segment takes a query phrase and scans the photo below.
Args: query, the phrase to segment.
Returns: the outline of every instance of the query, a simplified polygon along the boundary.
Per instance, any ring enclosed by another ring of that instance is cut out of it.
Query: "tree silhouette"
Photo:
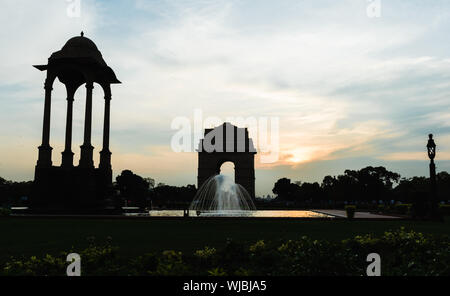
[[[295,197],[299,190],[300,185],[299,187],[296,183],[291,183],[291,180],[287,178],[284,178],[280,179],[276,182],[272,191],[277,195],[277,199],[283,201],[290,201],[294,200]]]
[[[0,206],[12,206],[10,205],[19,206],[28,206],[28,202],[29,202],[28,198],[30,195],[32,185],[32,181],[20,182],[16,182],[10,181],[0,177]]]
[[[129,170],[124,170],[120,175],[116,177],[116,186],[120,193],[121,198],[128,201],[130,206],[131,205],[140,207],[144,207],[148,205],[147,197],[149,197],[149,184],[146,180]]]
[[[450,200],[450,174],[444,171],[437,174],[437,186],[438,200],[442,201],[446,200]]]

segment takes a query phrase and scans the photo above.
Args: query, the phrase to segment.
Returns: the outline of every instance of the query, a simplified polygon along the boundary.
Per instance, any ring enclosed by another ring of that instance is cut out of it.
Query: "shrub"
[[[32,256],[28,259],[19,259],[11,258],[11,261],[7,262],[3,267],[1,274],[11,276],[11,275],[30,276],[52,276],[65,275],[65,260],[61,257],[54,257],[48,254],[41,258],[37,258],[36,256]]]
[[[48,254],[39,259],[36,255],[29,258],[11,258],[10,261],[5,263],[0,272],[1,275],[39,276],[66,276],[66,269],[69,263],[66,262],[66,258],[69,253],[79,253],[81,260],[81,275],[116,275],[121,273],[120,267],[122,265],[116,256],[117,247],[113,247],[108,244],[99,246],[91,242],[91,245],[82,251],[78,251],[71,250],[67,252],[61,252],[58,256],[53,256]]]
[[[204,249],[195,251],[194,256],[199,257],[197,258],[207,259],[211,257],[216,254],[216,250],[215,248],[211,248],[207,246]]]
[[[183,257],[182,253],[172,250],[168,250],[162,252],[158,259],[158,264],[155,272],[148,274],[155,275],[160,275],[164,276],[175,275],[188,275],[187,268],[186,264],[183,261]]]
[[[354,263],[358,258],[352,253],[341,247],[341,243],[333,243],[323,240],[314,240],[307,237],[303,237],[296,241],[290,240],[282,244],[277,248],[278,264],[272,267],[272,275],[288,275],[297,276],[320,275],[326,276],[335,275],[346,275],[359,274],[358,269],[359,264]],[[258,273],[256,275],[263,275]]]
[[[185,261],[186,259],[186,264],[190,266],[190,272],[192,276],[192,274],[199,275],[209,275],[204,271],[212,266],[217,266],[218,262],[217,249],[206,246],[203,249],[195,251],[192,256],[186,256]]]
[[[388,231],[381,235],[362,235],[339,242],[332,242],[325,240],[315,240],[304,236],[295,240],[281,240],[277,242],[259,241],[252,244],[240,244],[229,240],[223,248],[217,249],[206,247],[191,254],[186,255],[176,251],[166,251],[147,254],[132,260],[122,260],[116,256],[115,247],[91,245],[80,253],[82,275],[148,275],[161,276],[186,275],[221,276],[225,275],[258,276],[274,276],[281,275],[300,276],[323,275],[342,275],[365,276],[367,264],[366,259],[369,253],[378,253],[382,260],[382,275],[389,276],[450,276],[450,240],[448,236],[440,236],[426,235],[401,228],[394,231]],[[12,259],[1,266],[0,275],[65,275],[67,263],[64,256],[67,252],[60,256],[47,255],[40,258],[34,257],[23,259]]]
[[[120,258],[118,258],[117,253],[118,248],[108,245],[100,246],[92,245],[78,253],[81,257],[82,267],[82,275],[115,275],[120,274],[122,265],[120,262]],[[69,253],[75,252],[74,250]]]
[[[356,206],[352,205],[349,205],[345,206],[345,208],[348,220],[349,219],[353,219],[355,214],[356,208]]]
[[[410,213],[411,205],[412,204],[396,204],[393,209],[395,214],[396,213],[401,215],[405,215],[409,213]]]
[[[10,216],[11,212],[11,210],[7,208],[0,208],[0,217],[5,216]]]
[[[147,275],[151,275],[155,273],[157,269],[158,265],[158,258],[159,254],[155,253],[147,253],[142,256],[137,257],[136,259],[132,259],[130,262],[130,267],[128,271],[128,275],[138,276]]]
[[[353,239],[342,242],[354,252],[364,255],[374,252],[380,254],[382,261],[382,275],[390,276],[395,275],[410,276],[423,275],[421,276],[440,275],[450,275],[450,268],[448,264],[450,257],[450,242],[448,237],[442,237],[427,235],[412,231],[406,231],[403,227],[398,230],[385,232],[381,237],[376,237],[372,235],[357,236]]]

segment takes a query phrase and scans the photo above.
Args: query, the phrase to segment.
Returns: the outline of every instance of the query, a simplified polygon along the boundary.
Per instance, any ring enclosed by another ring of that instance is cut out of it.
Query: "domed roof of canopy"
[[[98,51],[98,49],[94,42],[88,38],[83,36],[76,36],[69,39],[63,47],[63,49],[72,48],[79,48],[88,49],[94,51]]]
[[[49,57],[47,65],[35,65],[33,66],[41,71],[52,69],[57,72],[56,73],[61,82],[63,82],[75,79],[80,83],[84,83],[86,77],[76,76],[73,70],[78,68],[91,73],[94,82],[105,83],[121,83],[116,77],[114,72],[106,63],[103,58],[101,53],[93,41],[86,37],[84,37],[84,33],[81,31],[81,35],[72,38],[67,41],[61,50],[55,52]]]
[[[67,41],[65,45],[63,46],[61,50],[56,52],[51,55],[50,60],[56,59],[77,58],[86,58],[93,59],[97,63],[103,66],[106,66],[106,62],[104,61],[100,52],[94,42],[88,38],[84,37],[84,33],[82,31],[80,36],[73,37]]]

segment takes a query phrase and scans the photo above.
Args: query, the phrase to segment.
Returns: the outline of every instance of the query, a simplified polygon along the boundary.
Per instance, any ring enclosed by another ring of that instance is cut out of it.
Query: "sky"
[[[174,152],[170,143],[177,131],[171,123],[178,118],[187,118],[193,125],[196,109],[204,118],[215,117],[225,122],[229,118],[278,119],[278,159],[270,163],[261,162],[262,152],[256,155],[256,195],[270,194],[276,180],[282,177],[309,182],[321,182],[324,176],[341,174],[346,170],[381,165],[406,177],[428,175],[428,161],[425,147],[429,133],[434,133],[437,146],[437,171],[450,171],[450,11],[450,1],[348,0],[280,0],[165,0],[143,1],[42,0],[38,1],[2,0],[0,17],[0,177],[13,180],[32,180],[42,133],[45,73],[36,70],[32,65],[45,64],[51,53],[60,50],[67,40],[83,31],[86,37],[94,41],[108,64],[123,84],[112,86],[111,119],[111,145],[113,170],[116,177],[124,168],[166,184],[177,185],[196,184],[198,155],[194,152]],[[65,90],[58,80],[53,87],[50,143],[53,148],[53,164],[60,165],[64,141],[66,108]],[[73,148],[77,164],[83,137],[85,91],[81,87],[74,97]],[[100,86],[94,88],[93,134],[94,162],[98,165],[102,142],[103,96]]]

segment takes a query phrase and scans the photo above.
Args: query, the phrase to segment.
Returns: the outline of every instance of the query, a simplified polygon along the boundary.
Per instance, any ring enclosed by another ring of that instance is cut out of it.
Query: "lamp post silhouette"
[[[433,139],[433,135],[429,133],[429,137],[428,142],[426,147],[427,147],[428,156],[430,159],[429,170],[430,168],[430,199],[429,197],[430,205],[430,212],[431,218],[437,217],[436,216],[437,212],[436,211],[436,197],[437,193],[436,186],[436,169],[434,161],[434,159],[436,155],[436,145]]]

